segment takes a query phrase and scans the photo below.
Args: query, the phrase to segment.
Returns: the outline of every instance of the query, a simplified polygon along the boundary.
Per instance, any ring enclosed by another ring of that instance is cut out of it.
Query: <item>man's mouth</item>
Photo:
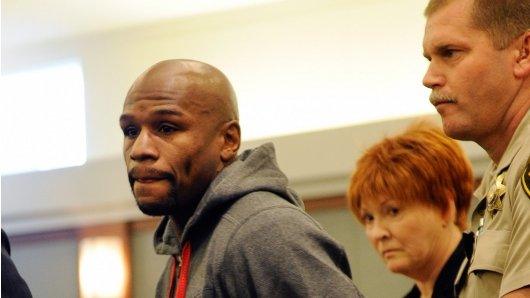
[[[153,183],[163,180],[169,180],[174,177],[169,173],[152,168],[144,168],[136,167],[129,171],[129,180],[131,188],[135,182],[144,184]]]
[[[431,102],[435,107],[442,104],[447,104],[456,103],[456,100],[452,99],[437,99],[439,100],[435,100]]]
[[[153,183],[164,179],[165,178],[153,177],[143,177],[141,178],[135,178],[135,181],[146,184],[149,183]]]

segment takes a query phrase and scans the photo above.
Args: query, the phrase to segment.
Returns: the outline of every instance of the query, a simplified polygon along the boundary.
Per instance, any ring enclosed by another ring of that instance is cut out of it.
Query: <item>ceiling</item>
[[[270,2],[276,2],[280,0],[172,0],[71,0],[1,0],[1,19],[2,41],[4,46],[14,46],[79,35],[113,30],[172,19],[228,10]]]

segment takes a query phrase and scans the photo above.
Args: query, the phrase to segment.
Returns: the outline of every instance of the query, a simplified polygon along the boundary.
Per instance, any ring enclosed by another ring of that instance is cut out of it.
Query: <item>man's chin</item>
[[[472,129],[463,125],[463,124],[451,122],[444,119],[443,120],[443,130],[445,134],[451,138],[459,140],[465,140],[463,141],[473,140],[472,135],[470,132]]]
[[[138,207],[144,214],[152,216],[161,216],[170,215],[174,213],[175,209],[175,205],[170,203],[171,202],[167,202],[167,200],[162,200],[165,202],[141,202],[143,201],[137,199],[137,203]]]

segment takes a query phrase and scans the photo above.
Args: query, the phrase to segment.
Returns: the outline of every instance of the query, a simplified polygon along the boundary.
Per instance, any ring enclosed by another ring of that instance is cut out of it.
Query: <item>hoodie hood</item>
[[[156,231],[154,241],[156,254],[179,254],[182,243],[188,238],[190,233],[205,220],[218,216],[221,210],[228,207],[239,199],[250,193],[261,191],[274,193],[292,204],[303,208],[303,203],[293,191],[289,189],[287,177],[281,172],[276,161],[275,150],[272,143],[267,143],[262,146],[244,151],[228,166],[222,170],[212,182],[199,202],[194,213],[183,228],[177,226],[170,216],[165,216]]]

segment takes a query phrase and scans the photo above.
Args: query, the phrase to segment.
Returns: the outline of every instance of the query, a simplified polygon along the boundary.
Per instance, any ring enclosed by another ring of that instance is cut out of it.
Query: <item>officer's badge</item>
[[[492,218],[497,212],[502,210],[503,205],[502,201],[506,192],[506,187],[504,183],[504,179],[507,172],[503,172],[496,177],[495,182],[490,188],[487,195],[487,203],[488,201],[487,210]]]
[[[521,177],[521,181],[522,187],[527,196],[530,198],[530,157],[529,159]]]

